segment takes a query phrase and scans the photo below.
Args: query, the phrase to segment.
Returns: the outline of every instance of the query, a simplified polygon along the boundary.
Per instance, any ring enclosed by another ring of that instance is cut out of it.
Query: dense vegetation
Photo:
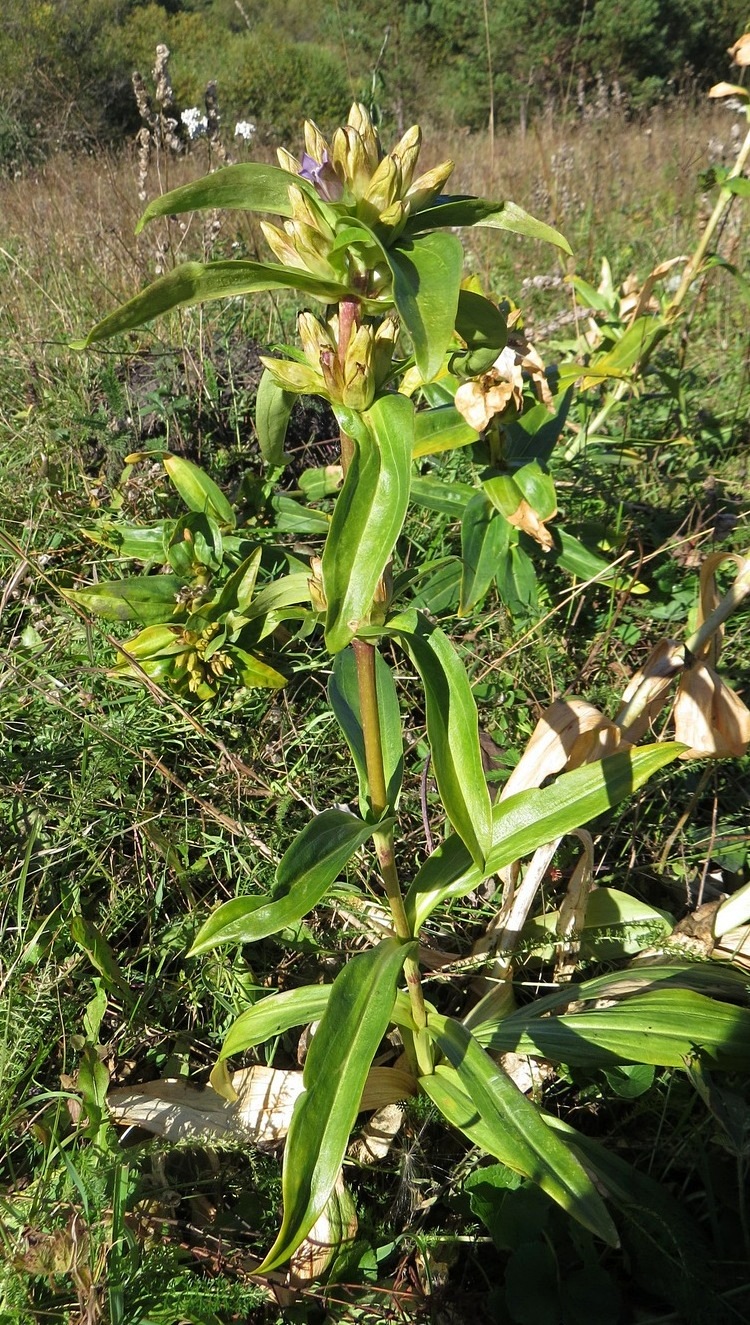
[[[216,79],[226,120],[249,119],[271,140],[292,137],[305,113],[327,128],[339,120],[354,95],[376,106],[385,120],[403,128],[407,118],[475,129],[486,127],[492,115],[499,127],[523,123],[544,108],[580,114],[606,111],[610,104],[636,112],[666,97],[703,87],[725,75],[727,48],[744,27],[746,0],[626,0],[614,7],[608,0],[552,0],[525,7],[520,20],[516,0],[360,0],[288,0],[281,16],[274,0],[78,0],[6,0],[0,15],[0,167],[16,167],[61,144],[70,147],[117,141],[138,126],[129,79],[135,67],[148,77],[157,43],[166,43],[172,51],[175,92],[179,106],[201,105],[207,81]]]

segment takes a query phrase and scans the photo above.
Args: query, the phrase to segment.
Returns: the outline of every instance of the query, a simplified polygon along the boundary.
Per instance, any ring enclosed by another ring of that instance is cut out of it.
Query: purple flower
[[[343,194],[343,186],[339,178],[329,160],[328,153],[324,151],[322,163],[318,162],[306,152],[303,153],[301,168],[299,172],[301,177],[312,183],[318,194],[324,201],[335,202],[340,200]]]

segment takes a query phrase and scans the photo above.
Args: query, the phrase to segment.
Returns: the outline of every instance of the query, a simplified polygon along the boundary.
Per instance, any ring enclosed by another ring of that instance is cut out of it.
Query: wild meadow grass
[[[276,1226],[280,1170],[273,1154],[172,1147],[131,1130],[118,1141],[107,1127],[102,1082],[123,1085],[171,1075],[205,1083],[226,1029],[254,992],[319,978],[358,937],[343,909],[337,934],[304,923],[285,941],[200,960],[184,958],[197,926],[216,903],[268,885],[285,840],[321,805],[352,801],[351,778],[323,703],[325,680],[312,672],[286,689],[197,707],[112,681],[113,635],[73,612],[58,591],[98,575],[99,556],[81,533],[95,516],[120,505],[147,520],[170,510],[167,484],[152,472],[119,486],[125,455],[162,445],[199,461],[234,495],[258,464],[243,343],[272,344],[291,332],[296,307],[274,295],[172,316],[152,333],[80,355],[67,344],[145,282],[185,257],[257,255],[262,241],[254,222],[236,213],[164,221],[133,237],[140,210],[135,156],[54,157],[34,175],[0,183],[0,487],[3,541],[0,545],[0,1217],[0,1321],[130,1322],[414,1319],[445,1308],[456,1319],[532,1321],[513,1303],[489,1306],[500,1246],[520,1275],[524,1258],[508,1229],[492,1249],[465,1180],[477,1165],[461,1142],[447,1143],[427,1110],[413,1109],[383,1170],[361,1171],[356,1199],[368,1249],[335,1288],[274,1299],[250,1277]],[[707,551],[748,545],[748,294],[729,272],[716,270],[696,288],[680,328],[663,349],[666,377],[647,380],[611,422],[611,447],[577,457],[559,482],[567,516],[635,549],[648,597],[584,590],[558,574],[542,589],[539,618],[515,627],[498,601],[477,631],[470,620],[453,624],[475,686],[496,780],[505,778],[549,699],[569,691],[609,707],[654,641],[692,611],[698,562]],[[425,168],[449,154],[459,161],[455,190],[511,199],[560,229],[572,244],[574,264],[530,241],[484,233],[471,240],[472,261],[493,294],[514,300],[551,360],[576,326],[570,271],[597,285],[605,257],[618,284],[694,247],[711,206],[704,171],[734,158],[733,118],[725,111],[676,108],[630,124],[615,117],[570,128],[542,121],[524,134],[459,136],[426,146]],[[552,1085],[546,1106],[638,1157],[639,1166],[680,1195],[716,1261],[710,1309],[745,1320],[744,1271],[750,1249],[747,1082],[719,1088],[667,1070],[636,1100],[570,1072]],[[615,813],[598,842],[600,878],[676,913],[748,881],[748,761],[683,767]],[[627,1270],[610,1254],[592,1262],[555,1215],[547,1226],[550,1245],[588,1265],[597,1287],[578,1315],[582,1322],[683,1319],[679,1261],[655,1294],[645,1242]],[[408,844],[423,855],[433,801],[423,726],[415,712],[404,797]],[[437,946],[450,948],[451,930],[478,935],[492,910],[480,895],[435,917]],[[207,162],[198,150],[191,158],[159,161],[149,181],[149,196],[202,175]],[[738,199],[719,238],[718,251],[740,272],[748,270],[748,231]],[[425,513],[413,519],[412,540],[435,559],[456,548],[456,530]],[[724,657],[739,689],[750,679],[740,626],[733,624]],[[406,711],[415,700],[406,674],[398,679]],[[295,1052],[289,1036],[275,1050],[285,1065]],[[528,1220],[549,1218],[529,1200]]]

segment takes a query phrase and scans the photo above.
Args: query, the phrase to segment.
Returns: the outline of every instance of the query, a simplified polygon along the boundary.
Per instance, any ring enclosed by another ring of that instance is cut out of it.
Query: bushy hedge
[[[747,0],[588,0],[545,0],[544,5],[518,6],[518,0],[487,0],[492,73],[490,83],[482,0],[338,0],[336,7],[324,0],[141,0],[4,0],[0,6],[0,169],[15,169],[54,146],[84,146],[119,141],[136,130],[138,121],[130,80],[135,67],[148,79],[158,42],[170,46],[175,96],[184,106],[200,104],[207,81],[216,80],[226,124],[249,117],[267,139],[292,141],[302,118],[309,114],[327,128],[339,120],[352,96],[374,96],[382,118],[399,128],[417,119],[478,129],[487,125],[491,99],[497,126],[510,125],[549,106],[576,111],[579,88],[590,100],[597,87],[617,87],[622,104],[636,110],[685,86],[691,75],[701,89],[730,74],[726,49],[748,23]]]

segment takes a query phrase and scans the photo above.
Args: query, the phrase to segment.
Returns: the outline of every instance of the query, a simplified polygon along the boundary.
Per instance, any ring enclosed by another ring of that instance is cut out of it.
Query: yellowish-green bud
[[[402,174],[402,191],[408,190],[411,185],[417,161],[420,153],[422,138],[421,129],[416,125],[410,128],[403,136],[399,142],[392,150],[391,155],[400,163]]]
[[[284,390],[297,394],[318,394],[324,396],[328,395],[322,375],[310,364],[261,356],[261,361],[270,374],[276,384]]]
[[[336,130],[332,142],[332,158],[335,171],[357,198],[361,197],[368,185],[371,173],[363,140],[355,129],[348,125]]]
[[[330,155],[327,141],[315,123],[309,120],[304,122],[303,130],[306,151],[317,163],[323,163]]]
[[[386,156],[382,161],[372,177],[364,195],[363,201],[365,205],[361,210],[368,214],[374,213],[373,219],[379,218],[380,214],[386,211],[399,199],[401,191],[401,171],[399,163],[391,156]],[[368,219],[366,214],[362,219]]]
[[[362,324],[351,337],[345,355],[342,401],[344,405],[359,411],[368,409],[374,399],[376,386],[373,370],[373,360],[374,338],[372,328]]]
[[[411,215],[428,205],[441,192],[444,185],[454,170],[454,162],[447,161],[421,175],[414,181],[407,194]]]
[[[397,200],[388,208],[379,215],[378,222],[381,227],[386,227],[392,232],[391,237],[393,239],[400,233],[406,221],[408,214],[408,207],[404,202]]]
[[[311,605],[316,612],[323,613],[327,612],[327,601],[323,585],[322,562],[320,557],[312,556],[310,562],[311,574],[307,582],[310,593]]]
[[[372,123],[370,116],[365,106],[361,103],[354,103],[350,110],[347,123],[358,133],[364,148],[369,175],[374,173],[380,161],[382,152],[378,134]]]
[[[328,260],[331,242],[310,226],[300,222],[285,221],[284,228],[291,241],[298,258],[297,266],[301,265],[310,273],[324,280],[336,282],[337,276]]]
[[[290,185],[288,194],[292,210],[292,220],[307,226],[318,232],[329,242],[333,241],[334,233],[325,219],[309,197],[297,185]]]
[[[398,319],[388,315],[377,327],[374,338],[372,362],[376,389],[380,389],[391,370],[395,345],[398,337],[399,327]]]
[[[290,173],[295,175],[299,175],[301,168],[301,162],[284,148],[277,148],[277,157],[280,167]]]
[[[296,251],[288,236],[269,222],[261,221],[260,226],[267,243],[273,254],[281,264],[304,270],[306,265]]]
[[[335,350],[335,345],[326,327],[311,313],[303,310],[298,317],[298,332],[303,351],[309,363],[317,370],[320,366],[322,352],[331,352]]]

